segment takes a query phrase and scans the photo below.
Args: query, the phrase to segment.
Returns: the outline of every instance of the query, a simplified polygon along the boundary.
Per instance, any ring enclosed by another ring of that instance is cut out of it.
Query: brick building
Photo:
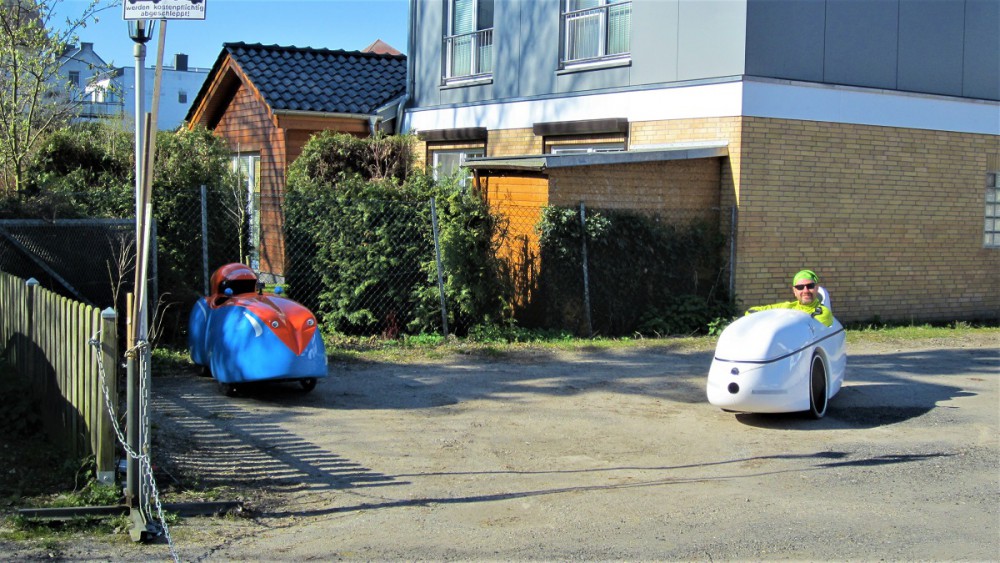
[[[833,294],[842,321],[1000,318],[1000,295],[990,287],[1000,274],[1000,159],[1000,4],[989,0],[631,0],[507,0],[412,0],[406,130],[417,133],[425,163],[442,173],[465,165],[495,206],[578,205],[633,208],[661,213],[717,210],[720,230],[734,233],[730,250],[731,289],[743,305],[789,299],[788,276],[804,266],[818,271]]]

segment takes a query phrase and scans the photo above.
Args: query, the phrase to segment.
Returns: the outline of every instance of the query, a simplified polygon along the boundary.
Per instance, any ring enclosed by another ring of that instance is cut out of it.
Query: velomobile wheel
[[[230,397],[234,397],[238,395],[238,388],[236,384],[228,383],[219,383],[220,389],[226,396]]]
[[[810,400],[810,413],[813,418],[820,419],[825,415],[827,409],[828,397],[828,388],[829,384],[825,364],[822,358],[819,354],[814,354],[811,365],[809,394]]]
[[[317,378],[307,378],[300,380],[300,384],[304,392],[308,392],[314,389],[317,383]]]

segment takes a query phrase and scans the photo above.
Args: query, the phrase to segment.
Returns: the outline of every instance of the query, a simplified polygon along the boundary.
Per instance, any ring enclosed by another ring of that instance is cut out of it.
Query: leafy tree
[[[234,204],[233,186],[238,182],[230,168],[229,152],[223,140],[201,126],[193,130],[181,129],[175,132],[158,131],[153,192],[153,210],[157,229],[156,268],[159,292],[165,299],[161,304],[169,307],[167,313],[161,315],[164,339],[171,341],[180,336],[187,313],[203,286],[200,186],[206,185],[208,223],[210,228],[208,250],[213,263],[239,261],[238,240],[230,235],[239,229],[238,217],[230,212]],[[135,207],[134,176],[134,137],[114,122],[76,124],[56,131],[41,144],[28,167],[23,192],[16,198],[0,199],[0,217],[80,218],[85,217],[134,218]],[[122,258],[121,273],[134,272],[134,246],[129,255]],[[133,283],[128,278],[126,292]]]
[[[48,218],[95,217],[119,218],[134,216],[134,136],[113,122],[92,122],[72,125],[53,132],[39,147],[26,169],[26,175],[18,200],[35,210],[31,215]]]
[[[55,10],[61,0],[3,0],[0,4],[0,180],[7,195],[19,192],[25,179],[25,171],[32,155],[47,135],[67,123],[75,114],[76,108],[67,94],[68,85],[59,79],[62,55],[67,44],[74,43],[76,31],[87,24],[100,9],[100,0],[92,0],[77,19],[68,19],[57,30],[54,25]]]

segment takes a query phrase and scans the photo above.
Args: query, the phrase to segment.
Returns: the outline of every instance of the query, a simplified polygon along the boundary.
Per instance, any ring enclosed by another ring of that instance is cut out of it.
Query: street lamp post
[[[136,208],[136,273],[134,291],[135,304],[130,312],[131,331],[128,336],[127,375],[127,409],[126,424],[129,455],[126,467],[126,487],[125,494],[133,526],[130,533],[137,542],[151,533],[140,460],[134,454],[146,453],[146,434],[148,430],[143,423],[146,414],[144,408],[143,363],[147,360],[145,348],[140,346],[147,338],[147,298],[145,290],[144,270],[139,263],[147,231],[146,224],[151,218],[147,217],[145,187],[146,171],[146,149],[144,109],[145,87],[144,73],[146,44],[152,37],[155,22],[151,20],[130,20],[128,24],[130,38],[134,41],[135,71],[135,186]]]

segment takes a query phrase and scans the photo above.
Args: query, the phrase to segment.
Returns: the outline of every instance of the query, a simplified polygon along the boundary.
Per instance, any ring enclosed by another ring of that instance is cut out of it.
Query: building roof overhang
[[[724,157],[728,156],[728,143],[724,141],[662,145],[617,152],[577,154],[553,154],[471,158],[465,161],[464,166],[475,171],[501,170],[518,171],[543,172],[550,169],[587,166],[628,164]]]

